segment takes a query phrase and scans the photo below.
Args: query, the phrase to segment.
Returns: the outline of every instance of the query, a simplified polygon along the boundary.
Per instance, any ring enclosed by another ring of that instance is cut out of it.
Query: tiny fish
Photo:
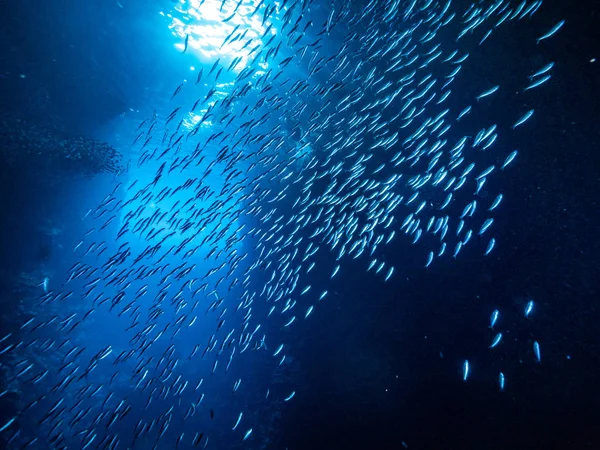
[[[494,201],[488,210],[489,211],[491,211],[498,207],[501,202],[503,198],[503,194],[499,194]]]
[[[493,238],[491,238],[489,242],[484,255],[486,256],[490,254],[493,249],[495,245],[495,239]]]
[[[250,435],[251,435],[253,430],[252,429],[251,427],[245,434],[243,438],[242,437],[242,442],[248,439]]]
[[[534,113],[534,110],[532,109],[527,112],[517,120],[517,121],[512,127],[512,129],[514,129],[526,122],[527,120],[531,118]]]
[[[240,413],[233,428],[231,429],[234,430],[235,430],[239,424],[242,418],[243,412],[240,412]]]
[[[460,112],[457,118],[457,121],[461,121],[459,120],[466,115],[472,110],[472,106],[468,106]]]
[[[489,348],[493,348],[497,346],[500,342],[502,339],[502,333],[498,333],[495,337],[492,343],[489,347]]]
[[[530,79],[540,76],[544,74],[553,68],[554,64],[554,62],[551,62],[533,74],[534,75],[529,76]]]
[[[0,429],[0,433],[2,432],[12,425],[15,421],[17,417],[16,415],[15,417],[14,417],[6,422]]]
[[[493,87],[483,92],[483,93],[476,97],[477,101],[478,101],[483,98],[491,95],[497,91],[499,91],[498,90],[500,86],[498,85],[497,85]]]
[[[45,294],[46,293],[48,292],[49,279],[48,277],[44,277],[42,284]]]
[[[498,320],[500,315],[499,310],[497,310],[497,309],[493,311],[490,318],[490,328],[493,329]]]
[[[184,48],[182,52],[182,54],[186,52],[188,47],[189,38],[189,34],[186,34],[186,37],[184,43]]]
[[[536,341],[534,341],[533,346],[533,348],[536,360],[537,363],[541,363],[541,357],[540,346],[538,342]]]
[[[492,218],[488,218],[483,224],[480,229],[478,233],[479,235],[483,235],[488,228],[493,224],[494,219]]]
[[[546,33],[539,38],[537,40],[538,45],[541,41],[546,39],[552,36],[562,28],[565,23],[565,20],[561,20]]]
[[[433,260],[434,256],[434,252],[432,251],[430,251],[428,256],[427,261],[425,265],[425,267],[429,267],[429,266]]]
[[[551,75],[547,75],[543,77],[534,82],[526,87],[524,90],[525,91],[538,87],[548,81],[551,77]]]
[[[491,173],[495,169],[495,165],[492,165],[479,174],[479,175],[474,179],[479,180],[485,177]]]
[[[330,278],[331,279],[332,279],[336,276],[340,269],[340,265],[337,265],[334,270]]]
[[[503,170],[515,159],[519,151],[515,150],[509,154],[502,165],[501,168]]]
[[[314,308],[311,304],[307,310],[305,314],[305,319],[308,318],[308,317],[312,312]]]
[[[530,316],[534,309],[534,302],[535,301],[531,300],[527,302],[524,313],[524,315],[527,319]]]
[[[392,276],[394,272],[394,267],[391,267],[388,271],[388,272],[385,278],[384,282],[387,282]]]

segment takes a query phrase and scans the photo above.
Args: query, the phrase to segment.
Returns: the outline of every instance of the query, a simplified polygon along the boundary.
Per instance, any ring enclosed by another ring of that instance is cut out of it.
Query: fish
[[[190,35],[188,34],[187,33],[185,39],[184,44],[184,48],[182,52],[181,52],[182,54],[186,52],[188,47],[189,39]]]
[[[497,346],[500,342],[502,339],[502,333],[498,333],[493,340],[492,344],[488,347],[491,348],[493,348]]]
[[[522,115],[515,123],[512,127],[513,130],[524,123],[532,117],[534,113],[534,112],[533,108]]]
[[[549,31],[540,37],[536,40],[537,44],[538,44],[543,40],[547,39],[557,33],[564,25],[566,23],[565,20],[561,20],[555,24]]]
[[[541,357],[540,346],[538,342],[536,341],[533,342],[533,347],[535,358],[537,363],[541,363]]]
[[[0,433],[6,430],[7,429],[16,421],[17,417],[18,416],[15,416],[10,419],[3,425],[0,428]]]
[[[494,200],[488,209],[488,211],[492,211],[496,209],[499,206],[503,199],[503,194],[498,194],[498,195]]]
[[[247,430],[242,439],[242,442],[247,440],[250,436],[251,435],[253,430],[251,429],[253,428],[251,428]]]
[[[49,283],[49,279],[48,277],[44,277],[43,281],[42,281],[41,285],[45,293],[48,293]]]
[[[490,318],[490,323],[489,328],[493,329],[498,320],[500,316],[500,313],[497,309],[493,311]]]
[[[528,77],[531,79],[533,79],[540,76],[545,74],[551,70],[554,67],[555,63],[551,62],[541,68],[537,71]]]
[[[480,236],[484,234],[487,229],[493,224],[494,219],[492,218],[488,218],[482,225],[478,233]]]
[[[243,412],[240,412],[236,421],[232,429],[233,432],[237,427],[241,421],[243,414]]]
[[[312,304],[307,310],[305,314],[305,319],[308,318],[309,315],[313,312],[314,308],[314,307]]]
[[[533,300],[529,300],[526,305],[524,310],[524,314],[525,318],[529,318],[532,313],[534,310],[534,302]]]
[[[428,255],[427,262],[426,260],[425,267],[429,267],[431,264],[434,258],[434,252],[430,251]]]
[[[472,110],[472,106],[468,106],[460,112],[457,118],[457,121],[459,121]]]
[[[489,255],[495,246],[496,241],[495,238],[491,238],[489,241],[484,254],[485,256]]]
[[[516,157],[518,153],[518,151],[516,150],[514,150],[507,156],[501,167],[501,170],[504,170]]]
[[[487,97],[498,91],[500,87],[499,85],[496,85],[483,92],[475,98],[478,101],[483,98]]]
[[[388,271],[384,280],[384,282],[387,282],[392,276],[394,272],[394,267],[390,267],[388,270]]]
[[[524,92],[531,89],[538,87],[546,82],[551,79],[551,75],[547,75],[533,82],[529,85],[523,90]]]
[[[466,382],[468,378],[470,370],[469,360],[465,360],[463,364],[462,375],[463,381]]]
[[[495,165],[491,165],[477,176],[475,179],[477,181],[481,180],[481,179],[486,177],[495,170]]]
[[[336,276],[340,269],[340,265],[336,265],[332,274],[330,277],[330,279],[332,279]]]

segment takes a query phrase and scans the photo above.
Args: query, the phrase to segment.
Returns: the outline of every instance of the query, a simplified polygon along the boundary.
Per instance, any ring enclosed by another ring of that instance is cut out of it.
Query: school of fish
[[[539,0],[515,3],[505,0],[465,3],[431,0],[373,0],[316,4],[313,0],[223,0],[219,6],[226,24],[244,11],[268,30],[260,37],[247,38],[242,27],[233,26],[223,45],[239,42],[245,57],[221,58],[169,92],[169,110],[152,112],[135,130],[132,151],[137,157],[116,178],[112,190],[82,218],[89,229],[73,249],[74,262],[62,283],[45,279],[35,306],[36,315],[25,320],[20,332],[0,336],[0,354],[12,356],[13,372],[7,389],[23,393],[20,412],[0,426],[10,448],[147,449],[224,448],[209,423],[222,418],[241,445],[256,445],[258,420],[248,405],[234,400],[250,383],[235,366],[252,360],[257,351],[269,355],[275,368],[285,364],[288,343],[268,338],[272,330],[292,329],[316,312],[351,258],[388,283],[408,262],[388,250],[390,244],[415,246],[422,255],[417,263],[425,268],[450,262],[466,251],[481,258],[493,254],[496,244],[494,215],[506,200],[491,179],[506,176],[519,152],[510,146],[510,135],[543,115],[526,97],[551,79],[554,61],[515,76],[521,84],[522,110],[504,113],[514,117],[509,124],[484,123],[488,112],[500,106],[492,101],[503,92],[503,79],[483,80],[475,73],[469,83],[477,85],[478,95],[467,98],[452,87],[468,68],[471,54],[510,33],[511,26],[527,22],[543,3]],[[260,395],[290,403],[301,391],[272,389]],[[542,46],[565,25],[563,20],[549,27],[533,44]],[[180,57],[190,56],[193,38],[186,34]],[[499,332],[482,348],[503,346],[503,334]],[[541,362],[540,344],[532,343],[536,362]],[[470,361],[463,361],[463,380],[470,376]],[[496,309],[489,324],[493,330],[500,315]],[[500,372],[497,382],[504,391],[506,378]],[[232,400],[214,397],[222,391],[232,395]],[[533,303],[527,305],[525,317],[533,312]]]

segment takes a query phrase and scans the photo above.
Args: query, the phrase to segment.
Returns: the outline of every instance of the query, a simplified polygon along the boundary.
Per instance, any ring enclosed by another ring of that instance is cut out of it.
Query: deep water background
[[[472,248],[453,261],[422,269],[422,253],[401,239],[386,250],[405,261],[388,284],[349,261],[329,288],[331,294],[310,319],[284,335],[291,361],[274,382],[293,384],[297,393],[294,401],[263,411],[263,427],[272,427],[269,449],[401,449],[403,441],[410,449],[600,449],[600,342],[598,336],[600,289],[600,204],[600,36],[600,8],[595,2],[579,3],[546,1],[528,27],[521,27],[507,40],[494,42],[496,65],[490,66],[485,54],[474,55],[470,65],[481,71],[473,76],[512,70],[523,72],[514,61],[556,61],[552,80],[545,89],[536,91],[538,110],[525,132],[513,134],[513,144],[521,150],[511,172],[495,180],[505,197],[494,226],[498,245],[493,256],[485,259]],[[145,1],[127,2],[102,1],[56,0],[49,2],[0,2],[0,107],[3,114],[20,114],[41,125],[109,140],[119,149],[126,149],[130,138],[106,135],[116,120],[126,118],[139,122],[157,95],[171,95],[189,62],[176,52],[164,18],[147,11],[158,11],[166,2]],[[18,287],[18,274],[46,270],[55,275],[67,270],[71,261],[68,253],[85,229],[80,220],[88,209],[102,200],[112,180],[110,175],[81,180],[66,179],[50,188],[37,184],[26,168],[2,165],[0,182],[0,290],[3,334],[19,327],[23,293]],[[497,355],[485,348],[493,335],[487,327],[491,311],[496,308],[502,311],[501,327],[512,346]],[[548,46],[535,46],[535,38],[561,17],[568,23]],[[248,384],[264,376],[259,359],[245,370]],[[530,297],[537,303],[534,317],[527,321],[521,312]],[[0,423],[12,416],[10,398],[2,398]],[[462,360],[471,360],[472,372],[467,384],[461,380]],[[534,339],[542,345],[542,364],[535,364],[531,346]],[[500,369],[506,374],[506,391],[499,394],[496,381]],[[452,88],[472,90],[467,77]],[[54,234],[47,232],[49,226],[61,230]]]

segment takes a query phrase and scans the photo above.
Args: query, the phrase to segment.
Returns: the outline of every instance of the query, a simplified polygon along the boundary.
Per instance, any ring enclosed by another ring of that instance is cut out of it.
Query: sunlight
[[[208,63],[220,58],[225,58],[232,62],[235,58],[240,58],[240,62],[232,69],[238,72],[245,68],[248,63],[249,58],[254,56],[260,48],[264,37],[276,34],[276,29],[269,20],[263,21],[263,11],[265,7],[260,1],[246,0],[239,2],[232,0],[180,0],[170,13],[164,15],[172,20],[169,26],[177,40],[175,47],[178,51],[184,51],[186,38],[188,39],[186,52],[193,51],[203,62]]]

